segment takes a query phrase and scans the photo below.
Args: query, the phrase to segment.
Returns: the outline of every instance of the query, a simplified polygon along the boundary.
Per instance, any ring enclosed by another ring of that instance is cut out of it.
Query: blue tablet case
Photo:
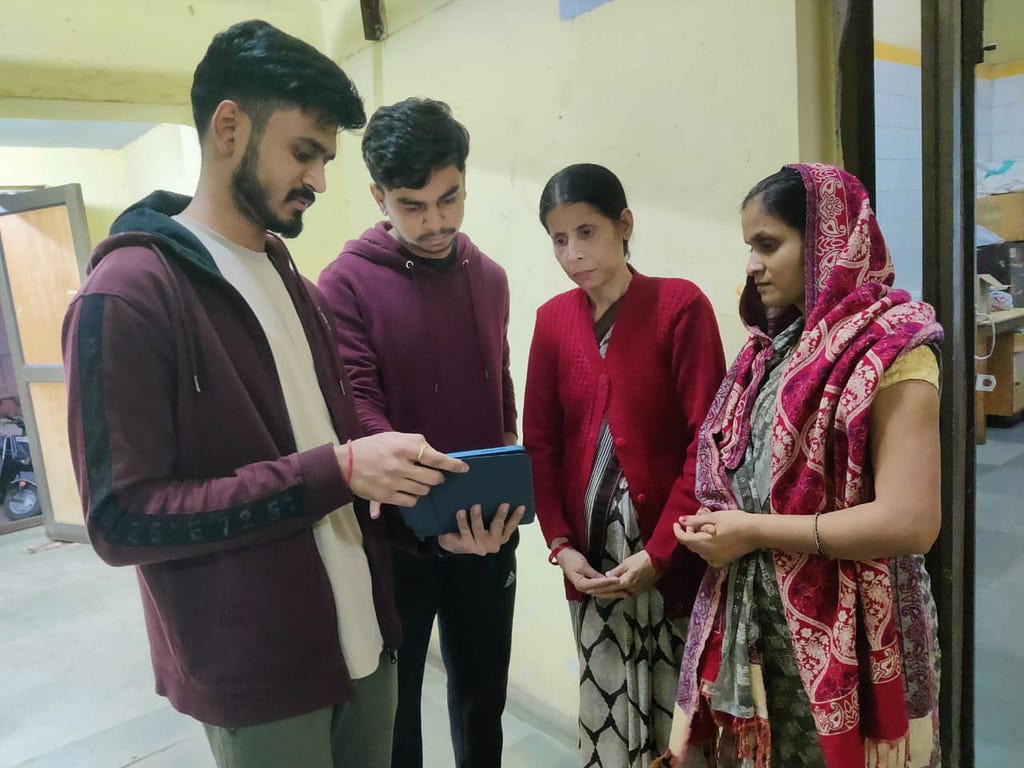
[[[445,473],[445,482],[435,487],[411,508],[402,508],[403,519],[419,539],[459,531],[455,515],[460,508],[468,510],[474,503],[482,506],[484,525],[491,523],[500,503],[509,502],[512,510],[521,505],[527,507],[520,524],[531,523],[535,517],[532,470],[530,458],[521,445],[460,452],[449,454],[467,463],[471,469],[466,473]]]

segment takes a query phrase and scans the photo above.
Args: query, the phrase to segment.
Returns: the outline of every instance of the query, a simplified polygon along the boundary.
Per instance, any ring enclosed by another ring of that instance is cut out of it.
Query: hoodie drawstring
[[[336,347],[337,341],[334,332],[322,308],[318,303],[311,301],[320,321],[317,325],[319,329],[322,340],[330,347]],[[286,254],[290,268],[300,283],[303,279],[296,263],[290,253],[287,249],[283,249]],[[346,396],[347,394],[343,376],[336,370],[338,384],[342,395]]]

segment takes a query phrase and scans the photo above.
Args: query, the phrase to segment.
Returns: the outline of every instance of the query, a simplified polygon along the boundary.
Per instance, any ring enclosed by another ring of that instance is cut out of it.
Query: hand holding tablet
[[[535,517],[532,470],[529,456],[520,445],[460,452],[448,454],[470,466],[467,473],[444,473],[445,482],[435,486],[412,507],[401,509],[406,523],[419,538],[459,533],[460,529],[457,513],[461,510],[470,511],[475,506],[480,505],[482,527],[489,527],[501,505],[508,504],[509,522],[519,506],[525,507],[519,524],[532,522]],[[470,513],[465,524],[472,526],[474,516]]]

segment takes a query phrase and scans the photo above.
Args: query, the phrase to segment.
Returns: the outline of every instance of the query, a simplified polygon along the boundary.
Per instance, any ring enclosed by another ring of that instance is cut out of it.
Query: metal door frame
[[[0,242],[0,307],[7,330],[17,386],[33,459],[33,466],[40,494],[45,532],[52,539],[87,543],[85,526],[55,522],[37,425],[29,388],[30,383],[64,383],[63,366],[51,365],[26,365],[13,301],[2,240]],[[39,209],[66,206],[80,277],[84,281],[91,248],[81,187],[76,183],[27,192],[0,195],[0,215],[19,214]],[[23,521],[4,529],[14,530],[30,523]]]
[[[939,635],[942,652],[940,704],[943,763],[954,767],[974,765],[974,718],[975,488],[974,355],[975,333],[974,298],[974,217],[975,67],[982,54],[983,0],[921,0],[922,32],[922,150],[927,161],[923,167],[923,297],[934,306],[947,335],[942,346],[943,382],[941,395],[942,447],[942,529],[936,546],[928,556],[940,618]]]

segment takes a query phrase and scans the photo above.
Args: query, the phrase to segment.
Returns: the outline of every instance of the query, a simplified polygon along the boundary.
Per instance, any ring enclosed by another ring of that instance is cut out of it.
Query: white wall
[[[1024,73],[1001,77],[978,77],[976,81],[976,150],[978,162],[998,162],[1024,159]]]
[[[988,162],[992,160],[993,106],[993,94],[995,81],[983,78],[976,78],[975,105],[975,153],[977,162]]]
[[[991,154],[988,159],[995,162],[1011,159],[1016,160],[1024,159],[1024,73],[991,80]]]
[[[907,290],[919,298],[922,287],[922,203],[921,70],[919,65],[900,63],[876,58],[874,62],[875,88],[876,194],[875,207],[881,229],[891,253],[896,273],[896,286]]]

